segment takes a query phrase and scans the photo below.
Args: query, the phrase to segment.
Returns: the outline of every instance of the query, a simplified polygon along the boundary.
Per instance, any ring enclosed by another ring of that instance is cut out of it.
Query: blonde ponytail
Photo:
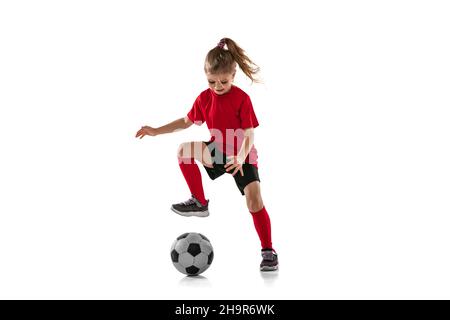
[[[223,73],[234,73],[236,69],[236,63],[237,63],[246,76],[252,80],[252,82],[261,82],[255,76],[261,69],[247,56],[245,52],[236,42],[229,38],[222,38],[215,48],[211,49],[208,53],[205,60],[205,72],[214,74]],[[227,50],[225,47],[226,44]]]

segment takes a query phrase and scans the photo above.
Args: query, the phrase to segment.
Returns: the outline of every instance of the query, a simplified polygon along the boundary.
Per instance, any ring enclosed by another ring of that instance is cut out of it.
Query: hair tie
[[[220,48],[223,49],[226,43],[225,42],[225,38],[224,38],[222,39],[221,39],[219,43],[216,45]]]

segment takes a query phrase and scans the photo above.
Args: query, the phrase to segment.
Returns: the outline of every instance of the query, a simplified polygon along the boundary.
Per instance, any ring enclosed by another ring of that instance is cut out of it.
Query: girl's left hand
[[[232,173],[233,176],[239,171],[242,177],[243,175],[244,177],[242,166],[244,162],[237,156],[227,156],[227,160],[228,160],[224,167],[225,167],[226,171],[228,172],[234,169],[234,170]]]

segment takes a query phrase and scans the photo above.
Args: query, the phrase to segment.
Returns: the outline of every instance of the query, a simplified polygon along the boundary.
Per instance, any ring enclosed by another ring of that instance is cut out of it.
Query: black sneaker
[[[272,249],[264,249],[260,251],[263,259],[260,265],[260,271],[273,271],[278,270],[278,260],[277,253]]]
[[[171,205],[171,210],[180,215],[190,217],[190,216],[203,217],[207,217],[209,214],[208,207],[209,201],[208,199],[206,205],[202,205],[193,195],[189,200],[176,204]]]

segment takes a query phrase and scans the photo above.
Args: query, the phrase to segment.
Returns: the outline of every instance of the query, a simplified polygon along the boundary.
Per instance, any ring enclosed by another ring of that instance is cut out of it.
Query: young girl
[[[263,260],[260,265],[260,271],[272,271],[278,269],[278,261],[277,254],[272,248],[270,218],[264,206],[261,196],[257,162],[257,152],[253,144],[254,136],[253,129],[259,125],[249,96],[242,90],[233,84],[237,64],[252,81],[256,81],[254,75],[260,70],[247,56],[244,51],[232,40],[228,38],[222,38],[216,47],[209,51],[205,60],[204,69],[210,88],[200,93],[188,114],[184,117],[158,128],[143,126],[135,135],[141,139],[146,135],[153,136],[188,128],[194,123],[200,125],[205,122],[211,133],[210,141],[195,141],[182,143],[178,150],[178,162],[192,195],[187,201],[172,205],[171,209],[178,214],[185,216],[205,217],[209,215],[208,207],[209,201],[205,198],[200,170],[195,160],[201,163],[212,181],[225,173],[232,175],[241,194],[245,196],[248,209],[252,215],[256,231],[260,239],[262,248],[261,252]]]

